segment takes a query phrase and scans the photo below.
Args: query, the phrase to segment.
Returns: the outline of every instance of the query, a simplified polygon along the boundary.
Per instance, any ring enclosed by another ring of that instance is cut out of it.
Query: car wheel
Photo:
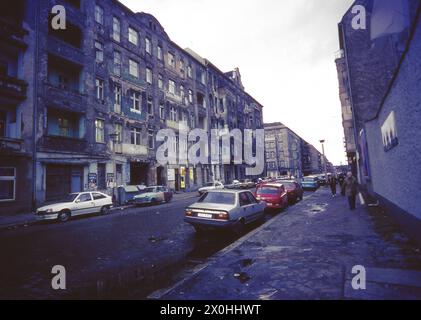
[[[101,208],[101,211],[100,211],[102,215],[108,215],[110,212],[110,208],[107,206],[105,206]]]
[[[60,212],[58,216],[58,220],[61,222],[65,222],[69,221],[70,217],[71,217],[71,213],[68,211],[63,211],[61,212]]]
[[[151,204],[153,205],[157,205],[158,203],[157,199],[153,198],[152,200],[151,198]]]

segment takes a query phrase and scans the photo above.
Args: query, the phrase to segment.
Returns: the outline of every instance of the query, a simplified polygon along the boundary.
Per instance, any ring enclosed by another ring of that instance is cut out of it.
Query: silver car
[[[217,190],[210,191],[201,196],[197,203],[190,205],[185,211],[185,222],[193,225],[198,232],[208,229],[215,229],[234,228],[240,230],[246,225],[263,218],[266,207],[266,202],[258,202],[254,196],[250,191],[230,190]]]

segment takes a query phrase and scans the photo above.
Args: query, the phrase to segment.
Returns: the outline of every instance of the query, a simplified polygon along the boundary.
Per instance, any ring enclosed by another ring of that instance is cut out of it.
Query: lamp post
[[[327,181],[327,166],[325,152],[324,146],[325,140],[320,140],[321,145],[322,145],[323,161],[324,168],[325,178]]]

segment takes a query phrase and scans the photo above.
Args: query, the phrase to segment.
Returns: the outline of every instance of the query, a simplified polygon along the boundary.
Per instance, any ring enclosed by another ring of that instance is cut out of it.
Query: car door
[[[239,195],[239,199],[240,211],[241,217],[245,219],[246,223],[249,223],[253,218],[252,219],[253,211],[252,204],[249,197],[248,196],[247,192],[241,192]]]
[[[76,205],[75,204],[75,209],[72,213],[73,217],[74,216],[91,213],[95,211],[95,204],[92,198],[92,197],[91,193],[81,193],[75,201]]]
[[[250,215],[251,219],[256,220],[260,218],[264,212],[262,204],[260,204],[251,192],[247,192],[247,195],[249,199],[250,203]]]
[[[103,206],[105,206],[110,205],[108,199],[105,195],[102,194],[97,192],[93,192],[92,195],[94,203],[94,212],[100,212]]]

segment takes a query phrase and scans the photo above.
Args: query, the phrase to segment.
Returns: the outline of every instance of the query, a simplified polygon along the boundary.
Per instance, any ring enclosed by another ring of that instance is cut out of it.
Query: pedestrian
[[[337,189],[337,184],[336,177],[334,176],[330,176],[328,182],[329,185],[331,190],[332,196],[332,197],[336,197]]]
[[[345,193],[348,199],[350,210],[355,210],[356,206],[356,198],[358,191],[358,184],[357,180],[352,174],[352,172],[348,172],[347,176],[344,181],[344,187]]]
[[[342,197],[343,196],[345,196],[344,179],[345,181],[344,173],[341,173],[339,176],[338,180],[340,187]]]

